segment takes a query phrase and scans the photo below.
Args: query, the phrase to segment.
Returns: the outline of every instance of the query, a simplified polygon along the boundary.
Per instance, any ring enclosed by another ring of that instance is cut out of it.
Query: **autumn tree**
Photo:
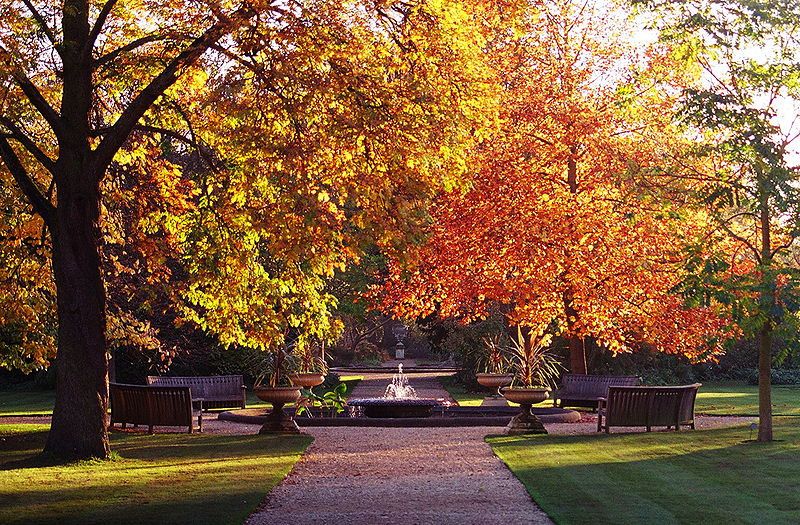
[[[728,305],[733,318],[744,336],[758,339],[759,413],[758,441],[772,441],[771,373],[773,333],[779,325],[799,311],[797,241],[800,230],[800,169],[791,162],[797,159],[798,111],[800,104],[800,42],[798,38],[800,3],[795,1],[775,2],[754,2],[726,0],[717,2],[691,1],[641,1],[634,4],[644,5],[654,12],[653,25],[661,30],[665,40],[682,44],[687,61],[703,72],[699,83],[685,90],[677,117],[697,139],[697,146],[684,161],[691,168],[690,177],[703,182],[690,197],[713,218],[716,234],[705,242],[722,246],[714,257],[696,257],[693,275],[686,283],[684,290],[700,304],[711,296]],[[674,175],[673,184],[681,184],[687,173]]]
[[[37,309],[36,293],[56,304],[58,373],[56,400],[46,451],[60,457],[107,457],[107,278],[117,279],[129,267],[166,289],[181,317],[215,334],[221,341],[268,349],[280,343],[288,329],[325,337],[335,330],[326,313],[335,300],[323,291],[324,279],[358,255],[364,238],[386,249],[399,248],[424,219],[423,202],[439,188],[457,186],[466,166],[465,151],[494,120],[494,84],[481,53],[492,10],[474,4],[437,0],[415,2],[293,1],[66,0],[60,3],[36,0],[13,0],[0,4],[0,173],[4,201],[13,207],[14,215],[3,215],[4,275],[15,277],[14,288],[3,287],[3,299]],[[16,239],[31,239],[40,256],[22,271],[9,271],[9,257],[23,261],[25,253],[5,246],[12,230]],[[24,319],[28,332],[49,336],[34,316]],[[119,266],[116,276],[102,272],[103,263]],[[127,254],[119,253],[132,237],[137,241]]]
[[[711,307],[684,308],[683,299],[670,291],[681,282],[684,240],[708,229],[702,214],[685,215],[678,206],[667,207],[630,183],[630,174],[657,170],[671,161],[669,152],[683,144],[669,117],[683,80],[682,69],[667,46],[644,45],[629,38],[634,29],[621,12],[591,3],[555,0],[536,3],[520,40],[499,41],[496,66],[504,78],[502,130],[474,152],[482,168],[468,192],[441,196],[435,204],[429,242],[412,270],[397,264],[385,289],[384,304],[405,315],[427,314],[437,309],[443,315],[469,320],[483,316],[492,302],[508,305],[507,316],[512,323],[528,326],[535,332],[551,330],[569,339],[572,373],[586,373],[583,343],[589,336],[613,352],[631,350],[646,341],[663,350],[701,359],[719,350],[714,339],[723,323]]]

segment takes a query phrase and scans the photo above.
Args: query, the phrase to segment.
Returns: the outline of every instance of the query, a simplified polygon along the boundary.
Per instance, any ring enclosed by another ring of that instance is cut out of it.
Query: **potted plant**
[[[554,385],[563,368],[556,356],[549,352],[548,347],[552,338],[549,334],[536,335],[530,328],[525,335],[521,326],[517,326],[517,338],[512,341],[510,347],[511,359],[515,374],[515,379],[519,384],[502,389],[502,394],[508,401],[521,404],[521,412],[512,419],[507,428],[507,433],[513,434],[528,433],[547,433],[540,421],[531,411],[531,405],[544,401],[548,398],[549,392]]]
[[[300,397],[300,386],[287,385],[286,371],[292,362],[291,349],[287,347],[281,347],[267,353],[262,365],[262,370],[255,381],[254,392],[257,397],[263,401],[270,403],[273,407],[259,433],[292,432],[297,434],[300,430],[292,416],[283,411],[284,404],[296,402]],[[268,385],[261,384],[266,377],[270,377]]]
[[[327,364],[325,358],[324,342],[318,346],[309,344],[305,344],[296,349],[296,356],[297,371],[288,375],[289,381],[294,385],[309,389],[324,382],[327,371]],[[315,350],[319,347],[319,351]]]
[[[507,349],[503,346],[501,337],[499,334],[492,337],[487,337],[483,339],[484,345],[482,354],[479,356],[477,366],[483,371],[476,374],[477,382],[483,386],[497,390],[497,394],[500,395],[500,388],[510,384],[514,378],[513,374],[509,373],[511,363]]]

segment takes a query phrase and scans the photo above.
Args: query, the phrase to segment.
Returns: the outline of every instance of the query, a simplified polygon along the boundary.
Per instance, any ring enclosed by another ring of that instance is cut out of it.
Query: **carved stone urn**
[[[478,373],[476,376],[477,381],[479,384],[488,388],[496,389],[511,384],[513,378],[513,374]]]
[[[320,373],[295,373],[287,375],[292,385],[304,388],[310,388],[322,384],[325,379],[325,375]]]
[[[300,386],[274,387],[257,386],[253,388],[256,396],[263,401],[270,403],[273,407],[272,411],[267,417],[265,422],[259,432],[261,434],[289,432],[290,433],[299,433],[300,429],[291,415],[284,412],[283,408],[285,404],[296,402],[300,397]]]
[[[542,423],[536,415],[532,413],[531,405],[542,402],[549,397],[549,389],[542,387],[534,387],[512,388],[507,387],[501,390],[502,395],[509,401],[520,404],[520,413],[512,418],[506,428],[505,432],[512,435],[521,434],[546,434],[547,432]]]

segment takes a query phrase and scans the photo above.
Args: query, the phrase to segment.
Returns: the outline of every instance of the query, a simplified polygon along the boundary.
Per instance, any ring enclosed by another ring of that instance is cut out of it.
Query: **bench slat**
[[[153,433],[153,426],[187,426],[189,434],[193,432],[193,411],[190,387],[128,385],[124,384],[109,383],[109,394],[111,405],[110,427],[119,422],[124,429],[126,424],[131,422],[134,426],[147,425],[149,432]],[[202,432],[202,415],[198,415],[198,424]]]
[[[246,408],[246,392],[243,381],[243,375],[228,375],[226,376],[177,376],[173,377],[157,376],[147,376],[147,385],[172,386],[186,386],[191,388],[192,399],[203,399],[203,409],[216,408]]]
[[[562,407],[571,406],[597,407],[597,398],[606,396],[609,386],[633,386],[637,385],[639,378],[634,376],[589,375],[580,374],[565,374],[562,378],[562,386],[553,394],[554,405]]]
[[[675,427],[676,432],[682,424],[694,428],[694,406],[697,392],[701,384],[697,383],[691,385],[671,386],[610,386],[606,397],[598,405],[598,432],[605,428],[607,434],[612,426],[632,427],[644,425],[649,432],[653,426]]]

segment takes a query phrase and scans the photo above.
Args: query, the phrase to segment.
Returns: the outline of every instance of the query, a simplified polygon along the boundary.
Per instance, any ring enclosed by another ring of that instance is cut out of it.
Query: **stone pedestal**
[[[531,404],[520,404],[521,410],[519,414],[513,417],[505,429],[505,433],[509,435],[528,434],[548,434],[539,418],[531,412]]]
[[[273,403],[273,411],[267,416],[266,420],[260,430],[258,434],[285,433],[300,433],[300,428],[291,416],[285,413],[283,409],[284,403],[277,403]]]

